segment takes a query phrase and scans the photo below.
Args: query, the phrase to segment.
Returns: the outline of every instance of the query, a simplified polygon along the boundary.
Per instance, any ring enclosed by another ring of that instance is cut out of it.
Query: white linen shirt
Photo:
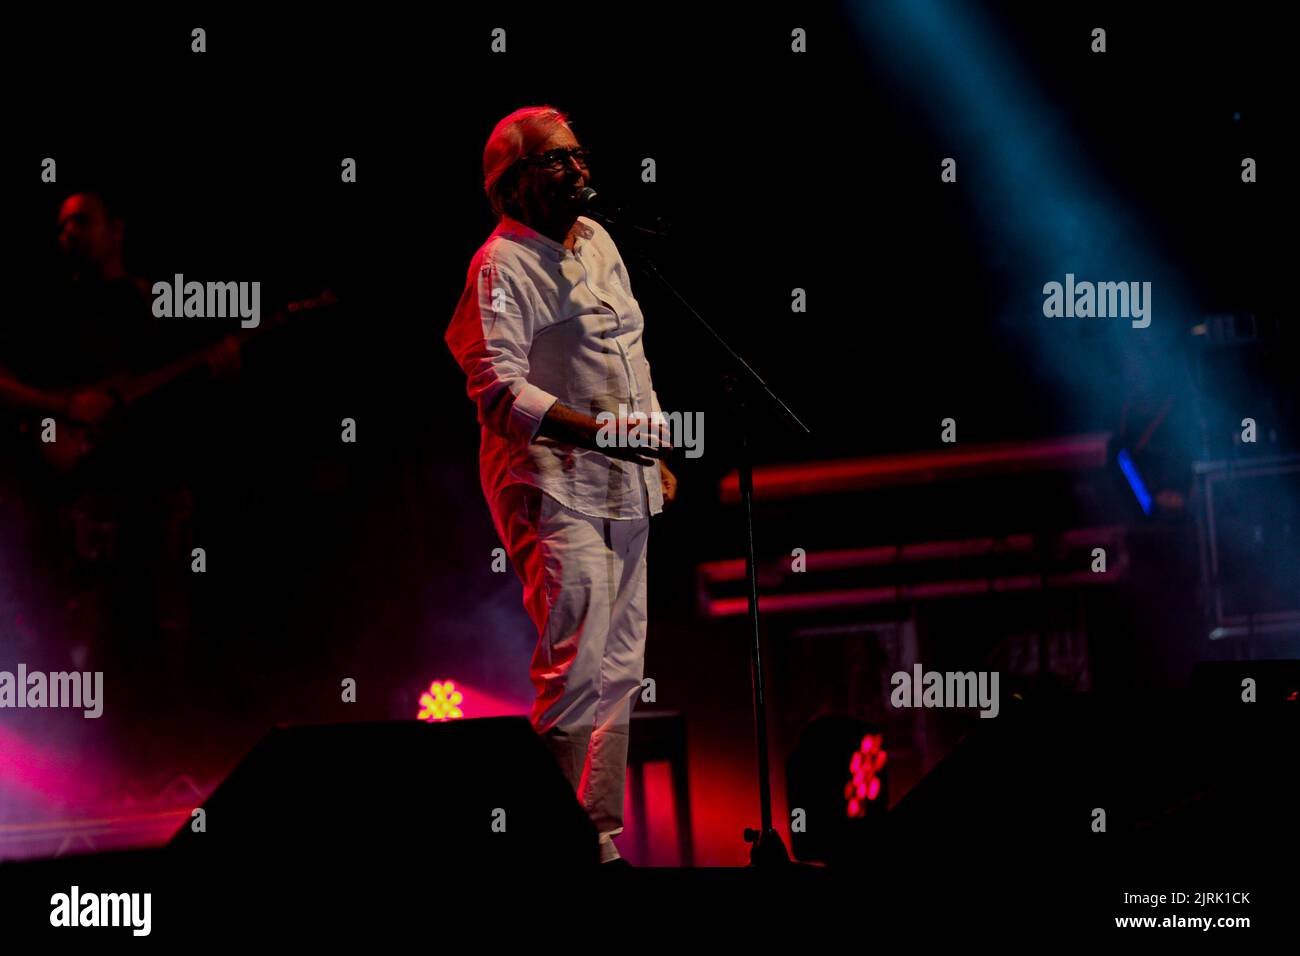
[[[578,217],[573,251],[506,214],[471,261],[464,290],[444,339],[467,378],[467,393],[477,407],[481,428],[480,475],[484,493],[494,510],[503,490],[514,482],[536,486],[569,509],[588,516],[622,520],[645,518],[663,511],[663,498],[658,464],[641,465],[538,435],[542,420],[555,401],[595,418],[603,410],[617,415],[621,403],[630,411],[660,411],[642,344],[644,317],[632,294],[626,268],[609,233],[594,219]]]

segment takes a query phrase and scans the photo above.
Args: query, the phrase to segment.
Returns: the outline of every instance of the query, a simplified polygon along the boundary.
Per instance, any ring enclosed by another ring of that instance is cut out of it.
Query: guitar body
[[[39,442],[40,453],[43,460],[50,469],[60,474],[68,474],[76,470],[93,451],[101,438],[103,429],[98,426],[89,426],[63,420],[56,420],[54,427],[54,440],[47,442],[43,440]]]
[[[120,375],[92,386],[86,390],[107,392],[118,398],[118,403],[102,421],[90,424],[60,418],[55,420],[53,441],[43,441],[45,428],[36,423],[40,458],[51,471],[65,475],[74,472],[106,441],[110,441],[115,419],[141,400],[158,392],[197,369],[206,366],[210,346],[183,356],[146,374],[135,376]],[[291,303],[260,323],[258,327],[240,332],[232,336],[242,344],[274,327],[281,325],[291,316],[335,305],[337,301],[333,293],[326,290],[316,297]]]

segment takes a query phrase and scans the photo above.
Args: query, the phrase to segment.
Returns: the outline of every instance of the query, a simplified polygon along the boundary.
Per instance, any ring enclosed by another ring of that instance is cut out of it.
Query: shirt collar
[[[513,238],[545,248],[558,258],[562,258],[570,252],[564,245],[542,234],[524,223],[513,218],[507,213],[503,213],[494,234]],[[590,221],[580,215],[577,219],[577,235],[585,239],[591,239],[594,235]]]

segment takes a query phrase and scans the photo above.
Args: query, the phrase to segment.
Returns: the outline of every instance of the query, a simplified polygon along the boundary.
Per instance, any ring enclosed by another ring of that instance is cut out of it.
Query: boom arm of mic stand
[[[698,312],[680,292],[659,271],[650,257],[643,250],[634,250],[634,256],[639,265],[668,291],[693,318],[730,360],[737,371],[738,380],[748,386],[751,391],[764,397],[767,403],[794,431],[805,436],[810,434],[810,430],[780,397],[776,395],[762,378]]]
[[[646,236],[658,238],[668,238],[668,231],[656,220],[659,229],[637,223],[622,221],[620,213],[608,211],[599,211],[595,209],[588,209],[584,214],[608,226],[621,230],[628,230]]]

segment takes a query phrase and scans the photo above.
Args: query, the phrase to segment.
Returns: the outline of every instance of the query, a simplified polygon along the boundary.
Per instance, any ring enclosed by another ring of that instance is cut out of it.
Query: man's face
[[[101,199],[92,193],[79,193],[68,197],[61,206],[58,221],[60,248],[76,267],[103,266],[121,246],[123,228],[122,221],[109,218]]]
[[[575,158],[566,157],[558,169],[532,164],[523,164],[518,187],[518,201],[524,215],[524,223],[568,228],[581,211],[575,195],[589,183],[589,172]],[[571,131],[562,125],[557,125],[544,142],[532,152],[533,157],[558,149],[576,149],[580,144]]]

